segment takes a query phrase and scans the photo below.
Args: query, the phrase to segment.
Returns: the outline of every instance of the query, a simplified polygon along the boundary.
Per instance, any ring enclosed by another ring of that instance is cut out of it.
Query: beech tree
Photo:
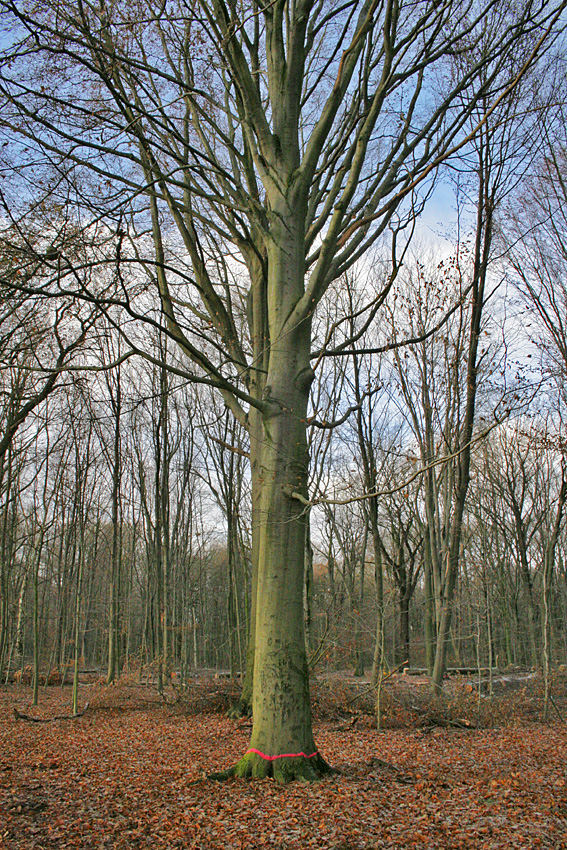
[[[249,430],[253,512],[253,728],[249,751],[223,775],[313,779],[328,769],[313,740],[303,622],[303,580],[308,469],[307,428],[309,393],[314,374],[311,364],[312,318],[331,283],[351,268],[389,227],[397,230],[408,210],[404,199],[473,133],[469,119],[503,99],[551,40],[563,3],[477,3],[472,0],[351,0],[344,3],[307,0],[275,0],[265,5],[218,0],[160,0],[28,3],[2,0],[0,7],[14,37],[2,47],[0,87],[3,133],[51,174],[54,197],[64,182],[67,201],[73,193],[77,220],[104,221],[108,238],[92,262],[113,264],[122,271],[105,286],[86,286],[68,258],[64,231],[50,248],[58,269],[41,293],[53,297],[72,294],[101,308],[122,306],[130,319],[160,326],[185,356],[180,370],[194,381],[216,386],[233,415]],[[144,356],[143,339],[133,330],[122,330],[132,350]],[[384,293],[368,298],[366,317],[370,322]]]

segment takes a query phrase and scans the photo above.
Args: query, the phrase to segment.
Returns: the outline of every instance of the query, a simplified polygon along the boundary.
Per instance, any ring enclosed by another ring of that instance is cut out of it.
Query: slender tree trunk
[[[161,451],[161,466],[158,489],[156,493],[156,501],[160,506],[160,522],[155,525],[159,528],[160,534],[156,542],[160,548],[161,584],[162,601],[160,614],[162,635],[161,642],[162,646],[161,659],[161,683],[162,687],[167,683],[170,665],[170,582],[170,565],[170,451],[169,428],[169,384],[167,371],[165,365],[160,369],[160,434],[157,451]],[[165,363],[167,359],[167,345],[164,343],[161,355]]]
[[[77,715],[78,711],[79,659],[80,653],[80,636],[81,600],[83,577],[84,545],[84,540],[81,538],[81,543],[78,560],[77,569],[76,596],[75,600],[74,623],[74,662],[73,677],[72,700],[72,713]],[[83,531],[81,531],[81,537],[83,537]]]
[[[551,657],[551,636],[550,609],[555,553],[563,516],[564,506],[567,499],[567,474],[565,458],[562,458],[562,480],[557,502],[554,523],[548,538],[547,544],[544,551],[543,580],[543,650],[542,654],[544,687],[544,716],[547,715],[550,695]]]
[[[118,658],[119,604],[118,594],[120,562],[120,539],[119,520],[120,510],[121,448],[120,429],[121,395],[120,373],[118,373],[116,395],[113,405],[115,418],[114,431],[112,482],[112,542],[110,571],[108,649],[107,683],[112,683],[117,675]]]
[[[429,676],[433,674],[434,657],[434,651],[436,640],[436,623],[434,607],[434,592],[432,572],[432,566],[430,557],[429,538],[428,533],[424,537],[424,591],[425,595],[424,604],[424,630],[425,652],[425,661]]]
[[[251,559],[252,569],[250,599],[249,626],[247,638],[246,661],[246,668],[242,685],[242,692],[239,700],[229,713],[233,717],[248,715],[252,713],[252,698],[253,694],[257,599],[258,572],[260,545],[260,530],[262,519],[260,502],[263,477],[261,465],[262,461],[262,450],[263,428],[261,413],[256,409],[252,408],[249,414],[249,423],[252,503],[251,532],[252,540]]]
[[[235,520],[233,510],[233,500],[232,483],[230,482],[228,487],[227,520],[227,571],[226,594],[226,618],[229,646],[229,667],[231,678],[235,678],[236,668],[236,620],[234,592],[235,548]],[[229,477],[233,474],[232,462],[229,466]]]
[[[0,495],[3,493],[5,499],[2,512],[2,524],[0,542],[0,671],[4,670],[5,657],[9,640],[9,607],[10,603],[9,582],[9,564],[11,556],[10,527],[9,517],[10,513],[12,464],[11,459],[12,455],[10,446],[7,452],[7,462],[4,464],[4,457],[0,457]]]
[[[410,654],[410,631],[409,610],[410,598],[404,591],[400,597],[399,606],[400,604],[400,641],[401,653],[398,659],[399,663],[407,663],[409,666]]]
[[[193,605],[191,609],[192,615],[192,628],[193,642],[192,646],[193,656],[193,669],[196,670],[198,666],[198,654],[197,631],[197,620],[196,615],[195,608]]]
[[[446,654],[450,631],[454,597],[460,560],[463,517],[470,478],[471,441],[474,427],[478,373],[477,358],[484,301],[485,285],[493,231],[493,199],[489,195],[484,173],[485,162],[483,158],[485,151],[483,146],[480,156],[478,199],[474,262],[472,281],[472,298],[467,357],[465,410],[458,440],[460,453],[457,463],[457,479],[455,485],[456,492],[442,592],[435,658],[432,677],[432,687],[435,692],[441,690],[446,664]]]
[[[360,580],[358,594],[356,592],[356,581],[353,574],[351,601],[351,611],[354,617],[355,624],[354,647],[354,676],[359,677],[364,676],[364,658],[362,642],[362,623],[364,596],[365,563],[367,546],[368,532],[368,527],[366,523],[365,528],[361,556],[359,581]],[[358,596],[358,610],[353,610],[357,597]]]
[[[384,665],[384,604],[383,581],[383,571],[382,552],[379,538],[373,532],[373,540],[375,564],[376,608],[375,643],[371,678],[371,685],[376,686],[382,674]]]
[[[252,711],[257,595],[261,521],[260,504],[262,481],[262,460],[263,426],[261,412],[256,408],[251,406],[248,416],[248,427],[250,451],[251,491],[251,566],[252,570],[249,608],[247,612],[248,620],[246,664],[240,699],[229,713],[232,717],[250,715]],[[270,342],[267,307],[266,257],[251,249],[246,256],[251,285],[249,296],[249,310],[248,321],[252,344],[253,357],[250,372],[249,390],[252,397],[258,399],[263,398],[269,359]],[[261,244],[260,234],[253,229],[253,236],[255,244]]]
[[[33,663],[32,686],[32,705],[38,705],[39,679],[39,660],[40,650],[39,627],[39,572],[41,557],[41,552],[43,543],[44,529],[40,529],[40,537],[35,554],[33,580]]]
[[[24,606],[24,602],[27,585],[27,571],[23,577],[18,597],[16,613],[16,623],[13,638],[10,649],[6,670],[6,683],[8,683],[12,668],[12,666],[15,672],[18,666],[23,667],[23,652],[24,648],[23,643],[23,628],[24,622],[23,618]]]

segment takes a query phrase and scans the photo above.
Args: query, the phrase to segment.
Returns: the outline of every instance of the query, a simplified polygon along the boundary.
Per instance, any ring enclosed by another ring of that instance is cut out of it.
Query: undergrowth
[[[528,685],[492,695],[479,694],[476,684],[468,678],[449,679],[441,695],[431,694],[426,680],[417,682],[406,676],[396,676],[389,681],[381,693],[381,729],[431,728],[437,726],[452,728],[490,728],[541,720],[543,716],[544,696],[542,677],[532,676]],[[203,714],[226,714],[239,698],[240,685],[238,680],[206,674],[193,675],[183,686],[173,677],[168,678],[166,687],[160,692],[155,681],[136,672],[126,672],[114,683],[108,685],[102,677],[79,688],[82,704],[88,702],[90,710],[113,711],[141,710],[165,707],[172,713],[188,716]],[[311,688],[314,722],[333,723],[341,727],[376,727],[375,710],[376,691],[366,682],[354,681],[347,677],[321,677],[312,679]],[[554,677],[547,709],[547,718],[554,722],[567,719],[567,677],[560,672]]]

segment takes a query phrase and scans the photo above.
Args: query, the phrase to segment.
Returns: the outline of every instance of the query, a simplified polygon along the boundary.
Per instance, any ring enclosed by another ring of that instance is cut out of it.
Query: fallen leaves
[[[91,710],[80,718],[35,725],[13,718],[13,705],[23,707],[27,691],[19,686],[0,693],[0,847],[10,850],[76,848],[126,850],[130,848],[228,850],[244,848],[359,850],[366,848],[567,848],[567,728],[563,725],[532,724],[496,730],[436,730],[427,735],[417,730],[397,730],[381,733],[369,728],[336,729],[336,724],[318,723],[315,737],[323,755],[342,772],[309,786],[296,783],[283,788],[274,783],[236,780],[216,784],[203,779],[204,773],[225,768],[238,759],[248,744],[249,728],[218,714],[184,716],[172,713],[171,707],[141,697],[135,707]],[[61,713],[69,694],[50,688],[40,711],[47,715]]]

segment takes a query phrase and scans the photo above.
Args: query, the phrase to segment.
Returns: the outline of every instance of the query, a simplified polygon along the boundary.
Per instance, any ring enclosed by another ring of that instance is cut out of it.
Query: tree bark
[[[263,435],[259,481],[261,488],[259,499],[260,524],[256,605],[252,735],[248,752],[226,775],[261,777],[271,776],[282,784],[297,778],[313,780],[329,769],[316,748],[313,738],[303,611],[305,528],[305,508],[294,492],[307,499],[308,456],[307,437],[307,405],[313,373],[309,363],[311,324],[309,319],[294,327],[284,329],[285,321],[303,291],[304,255],[302,225],[303,218],[291,201],[282,199],[281,209],[274,209],[273,240],[269,249],[268,310],[271,343],[269,369],[264,393],[265,405],[262,415]]]

